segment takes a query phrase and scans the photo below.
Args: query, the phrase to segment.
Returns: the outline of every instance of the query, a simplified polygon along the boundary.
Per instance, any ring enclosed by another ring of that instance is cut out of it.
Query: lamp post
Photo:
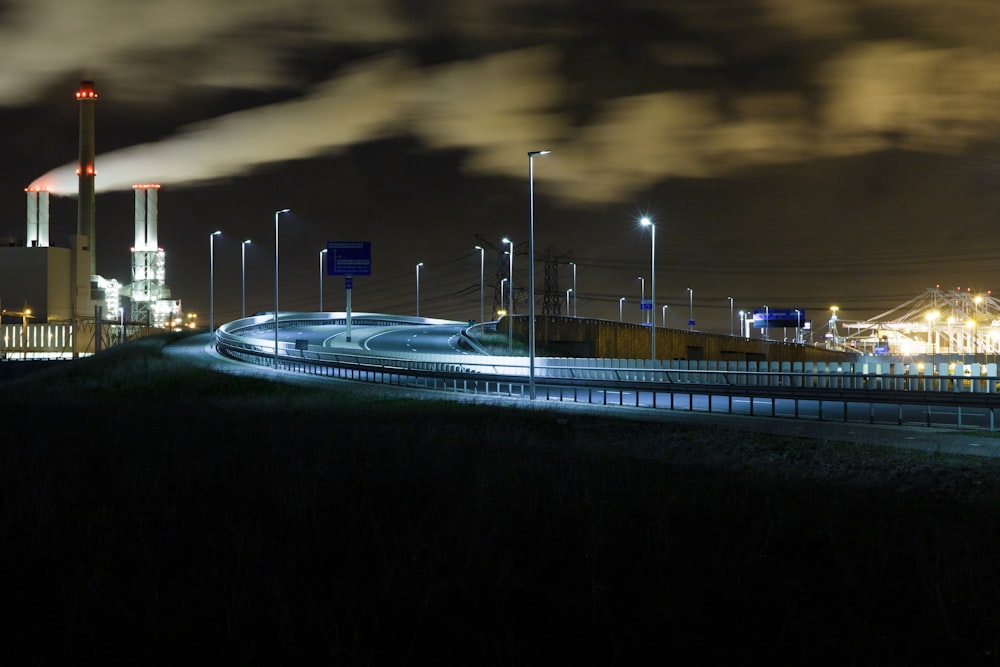
[[[567,316],[569,316],[570,306],[570,296],[572,292],[573,294],[573,289],[571,288],[566,290],[566,302]]]
[[[512,330],[514,310],[513,291],[513,272],[514,250],[514,242],[507,237],[503,237],[502,243],[510,245],[510,249],[507,253],[509,257],[508,282],[508,293],[509,297],[508,316],[507,326],[508,330],[508,346],[509,352],[512,352]]]
[[[623,303],[624,303],[626,299],[625,297],[621,297],[619,300],[619,322],[623,321]]]
[[[655,318],[654,314],[655,304],[655,237],[656,225],[647,217],[643,217],[640,222],[644,226],[649,226],[651,230],[651,282],[650,303],[649,316],[651,332],[651,360],[655,361],[656,357],[655,344]]]
[[[665,329],[666,327],[666,312],[668,308],[668,305],[664,304],[661,309],[662,313],[662,325]]]
[[[533,194],[533,157],[550,153],[549,150],[528,151],[529,171],[529,392],[531,401],[535,399],[535,326],[534,315],[535,311],[534,298],[534,217]]]
[[[764,325],[763,329],[764,335],[764,339],[767,340],[769,339],[769,308],[765,303],[764,307],[765,311]]]
[[[640,323],[645,323],[645,312],[642,308],[642,304],[645,299],[644,284],[644,277],[640,276],[636,279],[640,281],[641,290],[640,293],[640,310],[641,318]]]
[[[746,323],[745,312],[744,310],[739,310],[738,314],[740,318],[741,332],[741,337],[746,337],[745,332]]]
[[[474,248],[480,252],[480,316],[479,320],[481,333],[484,325],[484,261],[485,251],[482,246],[476,245]]]
[[[319,253],[319,311],[320,313],[324,312],[323,301],[323,286],[324,264],[324,259],[327,253],[328,249],[324,248]]]
[[[568,264],[572,267],[573,273],[573,284],[572,288],[573,296],[573,317],[576,318],[577,316],[577,292],[576,288],[577,266],[575,262],[571,262]],[[567,316],[569,313],[569,307],[567,304]]]
[[[830,307],[831,314],[828,327],[833,341],[833,345],[834,349],[837,349],[838,343],[837,339],[838,335],[836,324],[839,307],[835,305]]]
[[[689,293],[689,323],[688,321],[689,330],[693,329],[694,324],[693,309],[693,289],[689,287],[686,289]]]
[[[416,316],[419,317],[420,315],[420,270],[424,263],[420,262],[415,265],[416,277]]]
[[[795,308],[797,326],[796,327],[796,333],[794,342],[799,343],[802,341],[800,340],[801,334],[801,314],[800,310],[796,309]]]
[[[502,307],[504,300],[504,289],[505,285],[508,281],[508,278],[505,277],[501,279],[500,292],[500,302]]]
[[[730,336],[734,336],[733,308],[734,306],[734,297],[730,296],[726,298],[728,298],[730,305]]]
[[[221,231],[216,230],[210,234],[210,328],[210,332],[214,338],[214,260],[214,245],[215,237],[221,235]]]
[[[932,311],[926,314],[926,318],[928,322],[928,347],[931,351],[932,363],[932,369],[936,364],[936,355],[937,347],[936,338],[934,335],[934,322],[939,316],[939,312],[935,311]]]
[[[247,239],[241,243],[241,318],[245,318],[245,278],[246,274],[245,267],[245,250],[247,245],[251,243],[251,240]]]
[[[274,217],[275,223],[275,253],[274,258],[275,262],[274,279],[275,290],[274,297],[274,354],[273,365],[276,370],[278,367],[278,323],[279,301],[279,237],[278,233],[279,227],[279,214],[290,212],[290,209],[286,208],[275,211]]]

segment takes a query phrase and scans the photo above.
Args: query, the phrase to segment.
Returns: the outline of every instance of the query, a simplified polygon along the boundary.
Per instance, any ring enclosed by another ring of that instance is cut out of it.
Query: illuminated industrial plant
[[[20,358],[61,358],[93,353],[114,342],[123,342],[140,331],[183,327],[186,320],[179,300],[172,299],[166,283],[165,253],[157,242],[158,185],[135,185],[135,243],[132,249],[131,282],[124,287],[117,279],[103,277],[96,272],[95,180],[96,176],[94,119],[97,94],[91,81],[82,81],[75,95],[79,105],[79,144],[77,222],[75,234],[68,237],[66,246],[50,245],[50,193],[41,178],[25,189],[27,195],[25,241],[0,247],[0,306],[6,306],[7,321],[0,323],[0,358],[15,358],[13,352],[20,352]],[[11,323],[12,316],[20,316],[20,323]],[[12,304],[23,307],[18,312],[10,309]],[[122,299],[130,299],[127,307]]]
[[[148,324],[155,328],[175,328],[174,321],[182,318],[180,301],[171,299],[171,292],[166,283],[166,267],[165,252],[158,244],[158,195],[160,184],[138,184],[133,186],[135,197],[135,239],[131,251],[131,283],[121,289],[122,295],[129,297],[131,305],[130,321]]]

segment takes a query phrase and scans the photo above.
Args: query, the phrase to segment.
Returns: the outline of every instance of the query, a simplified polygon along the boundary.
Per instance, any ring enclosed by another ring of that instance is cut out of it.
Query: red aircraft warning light
[[[97,99],[98,95],[94,89],[93,83],[89,81],[82,81],[80,87],[76,93],[76,99]]]

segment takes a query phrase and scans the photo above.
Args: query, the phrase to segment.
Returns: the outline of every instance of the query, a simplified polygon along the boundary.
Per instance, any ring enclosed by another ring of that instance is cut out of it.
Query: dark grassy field
[[[1000,469],[997,461],[603,418],[399,398],[343,388],[319,390],[221,375],[170,362],[150,340],[0,384],[5,429],[0,454],[0,599],[7,664],[127,660],[133,664],[180,663],[478,664],[509,665],[581,662],[632,664],[990,664],[1000,661]]]

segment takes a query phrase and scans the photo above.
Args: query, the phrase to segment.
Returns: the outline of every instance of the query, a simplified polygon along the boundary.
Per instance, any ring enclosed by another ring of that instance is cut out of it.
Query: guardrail
[[[894,364],[849,361],[839,364],[756,364],[752,362],[694,362],[675,360],[655,363],[648,360],[536,358],[536,396],[541,399],[642,407],[718,411],[743,414],[828,419],[835,414],[844,421],[863,420],[872,423],[910,424],[995,430],[995,407],[1000,404],[1000,383],[995,364],[937,365],[928,373],[895,372]],[[301,350],[285,342],[279,345],[279,366],[288,371],[360,381],[479,394],[527,397],[529,362],[523,357],[448,355],[345,350],[311,345]],[[215,337],[219,353],[249,363],[269,365],[274,360],[273,319],[269,313],[222,326]],[[335,314],[282,314],[279,327],[343,323]],[[355,326],[387,326],[441,323],[394,316],[360,315],[351,319]]]

